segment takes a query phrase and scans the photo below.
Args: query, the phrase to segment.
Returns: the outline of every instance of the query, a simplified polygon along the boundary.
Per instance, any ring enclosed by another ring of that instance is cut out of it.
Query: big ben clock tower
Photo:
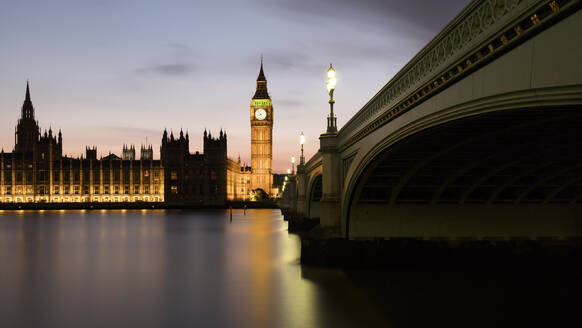
[[[271,195],[271,188],[273,180],[272,171],[272,139],[273,117],[273,108],[270,97],[267,90],[267,81],[264,75],[262,57],[261,58],[261,66],[257,81],[256,91],[251,101],[250,108],[251,142],[251,165],[252,169],[251,184],[252,189],[262,188],[267,194]]]

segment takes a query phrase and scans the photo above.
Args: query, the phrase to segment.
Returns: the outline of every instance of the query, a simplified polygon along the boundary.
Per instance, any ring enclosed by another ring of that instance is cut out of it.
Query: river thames
[[[235,210],[231,219],[225,210],[173,211],[168,210],[102,211],[0,211],[0,327],[354,327],[479,326],[520,325],[527,322],[560,321],[576,313],[579,305],[580,275],[573,273],[554,271],[528,274],[509,272],[499,269],[489,272],[432,272],[428,270],[346,270],[303,267],[299,264],[300,242],[298,236],[288,233],[286,223],[278,210]]]

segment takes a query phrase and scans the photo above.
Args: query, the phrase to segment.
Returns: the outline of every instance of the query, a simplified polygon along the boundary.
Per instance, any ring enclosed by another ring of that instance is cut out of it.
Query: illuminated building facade
[[[227,158],[227,134],[221,130],[218,136],[214,138],[208,131],[204,132],[204,152],[191,154],[189,150],[189,135],[181,132],[178,138],[164,130],[160,150],[161,160],[154,160],[152,146],[141,147],[139,159],[136,159],[136,151],[134,146],[123,146],[121,158],[113,153],[98,159],[96,147],[86,147],[85,157],[75,158],[62,156],[62,133],[53,136],[52,128],[42,134],[35,117],[28,84],[25,99],[15,132],[15,145],[13,153],[0,152],[0,203],[81,203],[104,202],[163,202],[173,205],[222,205],[227,201],[240,201],[247,200],[251,189],[251,168],[236,161]]]
[[[42,134],[35,117],[28,84],[27,83],[26,96],[22,108],[21,117],[18,121],[15,133],[15,144],[14,151],[10,153],[0,152],[0,203],[21,203],[36,202],[40,203],[105,202],[164,202],[164,171],[160,160],[153,160],[151,146],[141,148],[141,159],[135,160],[135,149],[124,149],[122,159],[112,153],[98,160],[96,147],[86,148],[86,157],[76,158],[62,157],[62,132],[55,136],[50,128]]]

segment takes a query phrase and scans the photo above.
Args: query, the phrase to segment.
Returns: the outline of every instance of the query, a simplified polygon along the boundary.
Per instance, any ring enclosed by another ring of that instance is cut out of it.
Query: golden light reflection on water
[[[287,225],[282,219],[279,211],[263,210],[248,210],[246,216],[240,211],[234,211],[233,220],[229,225],[229,230],[235,237],[231,238],[232,245],[227,249],[229,274],[232,280],[237,281],[236,291],[230,290],[234,294],[242,294],[242,298],[234,298],[237,303],[229,305],[232,312],[247,311],[244,315],[248,321],[246,326],[253,327],[263,327],[286,326],[282,323],[294,323],[288,327],[315,327],[317,308],[313,307],[317,288],[314,284],[301,278],[301,272],[299,264],[299,247],[297,236],[289,236],[287,232]]]
[[[90,317],[102,326],[119,326],[118,317],[131,318],[126,326],[170,326],[180,324],[184,326],[241,327],[321,327],[322,309],[336,301],[327,299],[322,303],[322,286],[303,278],[299,261],[298,237],[287,233],[287,225],[276,210],[248,210],[246,217],[242,211],[233,211],[233,219],[230,223],[227,211],[185,211],[142,210],[49,211],[41,212],[13,212],[0,220],[0,264],[3,256],[10,265],[0,267],[3,279],[0,283],[0,287],[14,286],[2,289],[0,304],[3,298],[13,300],[23,295],[33,308],[41,309],[37,315],[49,318],[79,318],[79,326],[83,326],[85,316]],[[205,317],[208,321],[200,321],[200,317]],[[14,307],[19,303],[7,303]],[[176,322],[175,317],[185,321]]]
[[[265,323],[268,315],[273,309],[271,308],[270,295],[273,283],[271,279],[271,257],[272,247],[269,236],[270,217],[264,212],[257,212],[251,221],[249,240],[250,240],[251,268],[251,287],[253,291],[252,296],[253,322],[259,327],[261,323]]]

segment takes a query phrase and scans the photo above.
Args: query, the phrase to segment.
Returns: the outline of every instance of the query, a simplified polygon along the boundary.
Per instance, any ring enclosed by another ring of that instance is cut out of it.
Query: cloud
[[[192,64],[177,63],[175,64],[159,64],[135,70],[136,73],[141,74],[156,74],[174,76],[185,76],[190,74],[197,70],[196,66]]]
[[[371,60],[376,61],[386,61],[404,56],[410,56],[410,47],[403,47],[402,44],[382,43],[372,40],[337,40],[325,42],[325,47],[331,50],[332,53],[341,53],[341,59],[360,62]]]
[[[398,25],[405,30],[399,22],[409,26],[413,25],[427,31],[437,32],[441,29],[459,12],[470,3],[470,0],[447,0],[441,1],[409,0],[405,1],[397,0],[323,0],[317,1],[307,0],[279,1],[265,0],[264,6],[273,8],[275,12],[285,11],[288,17],[293,19],[304,18],[303,16],[322,17],[334,20],[339,25],[369,25],[380,29],[393,28]]]

